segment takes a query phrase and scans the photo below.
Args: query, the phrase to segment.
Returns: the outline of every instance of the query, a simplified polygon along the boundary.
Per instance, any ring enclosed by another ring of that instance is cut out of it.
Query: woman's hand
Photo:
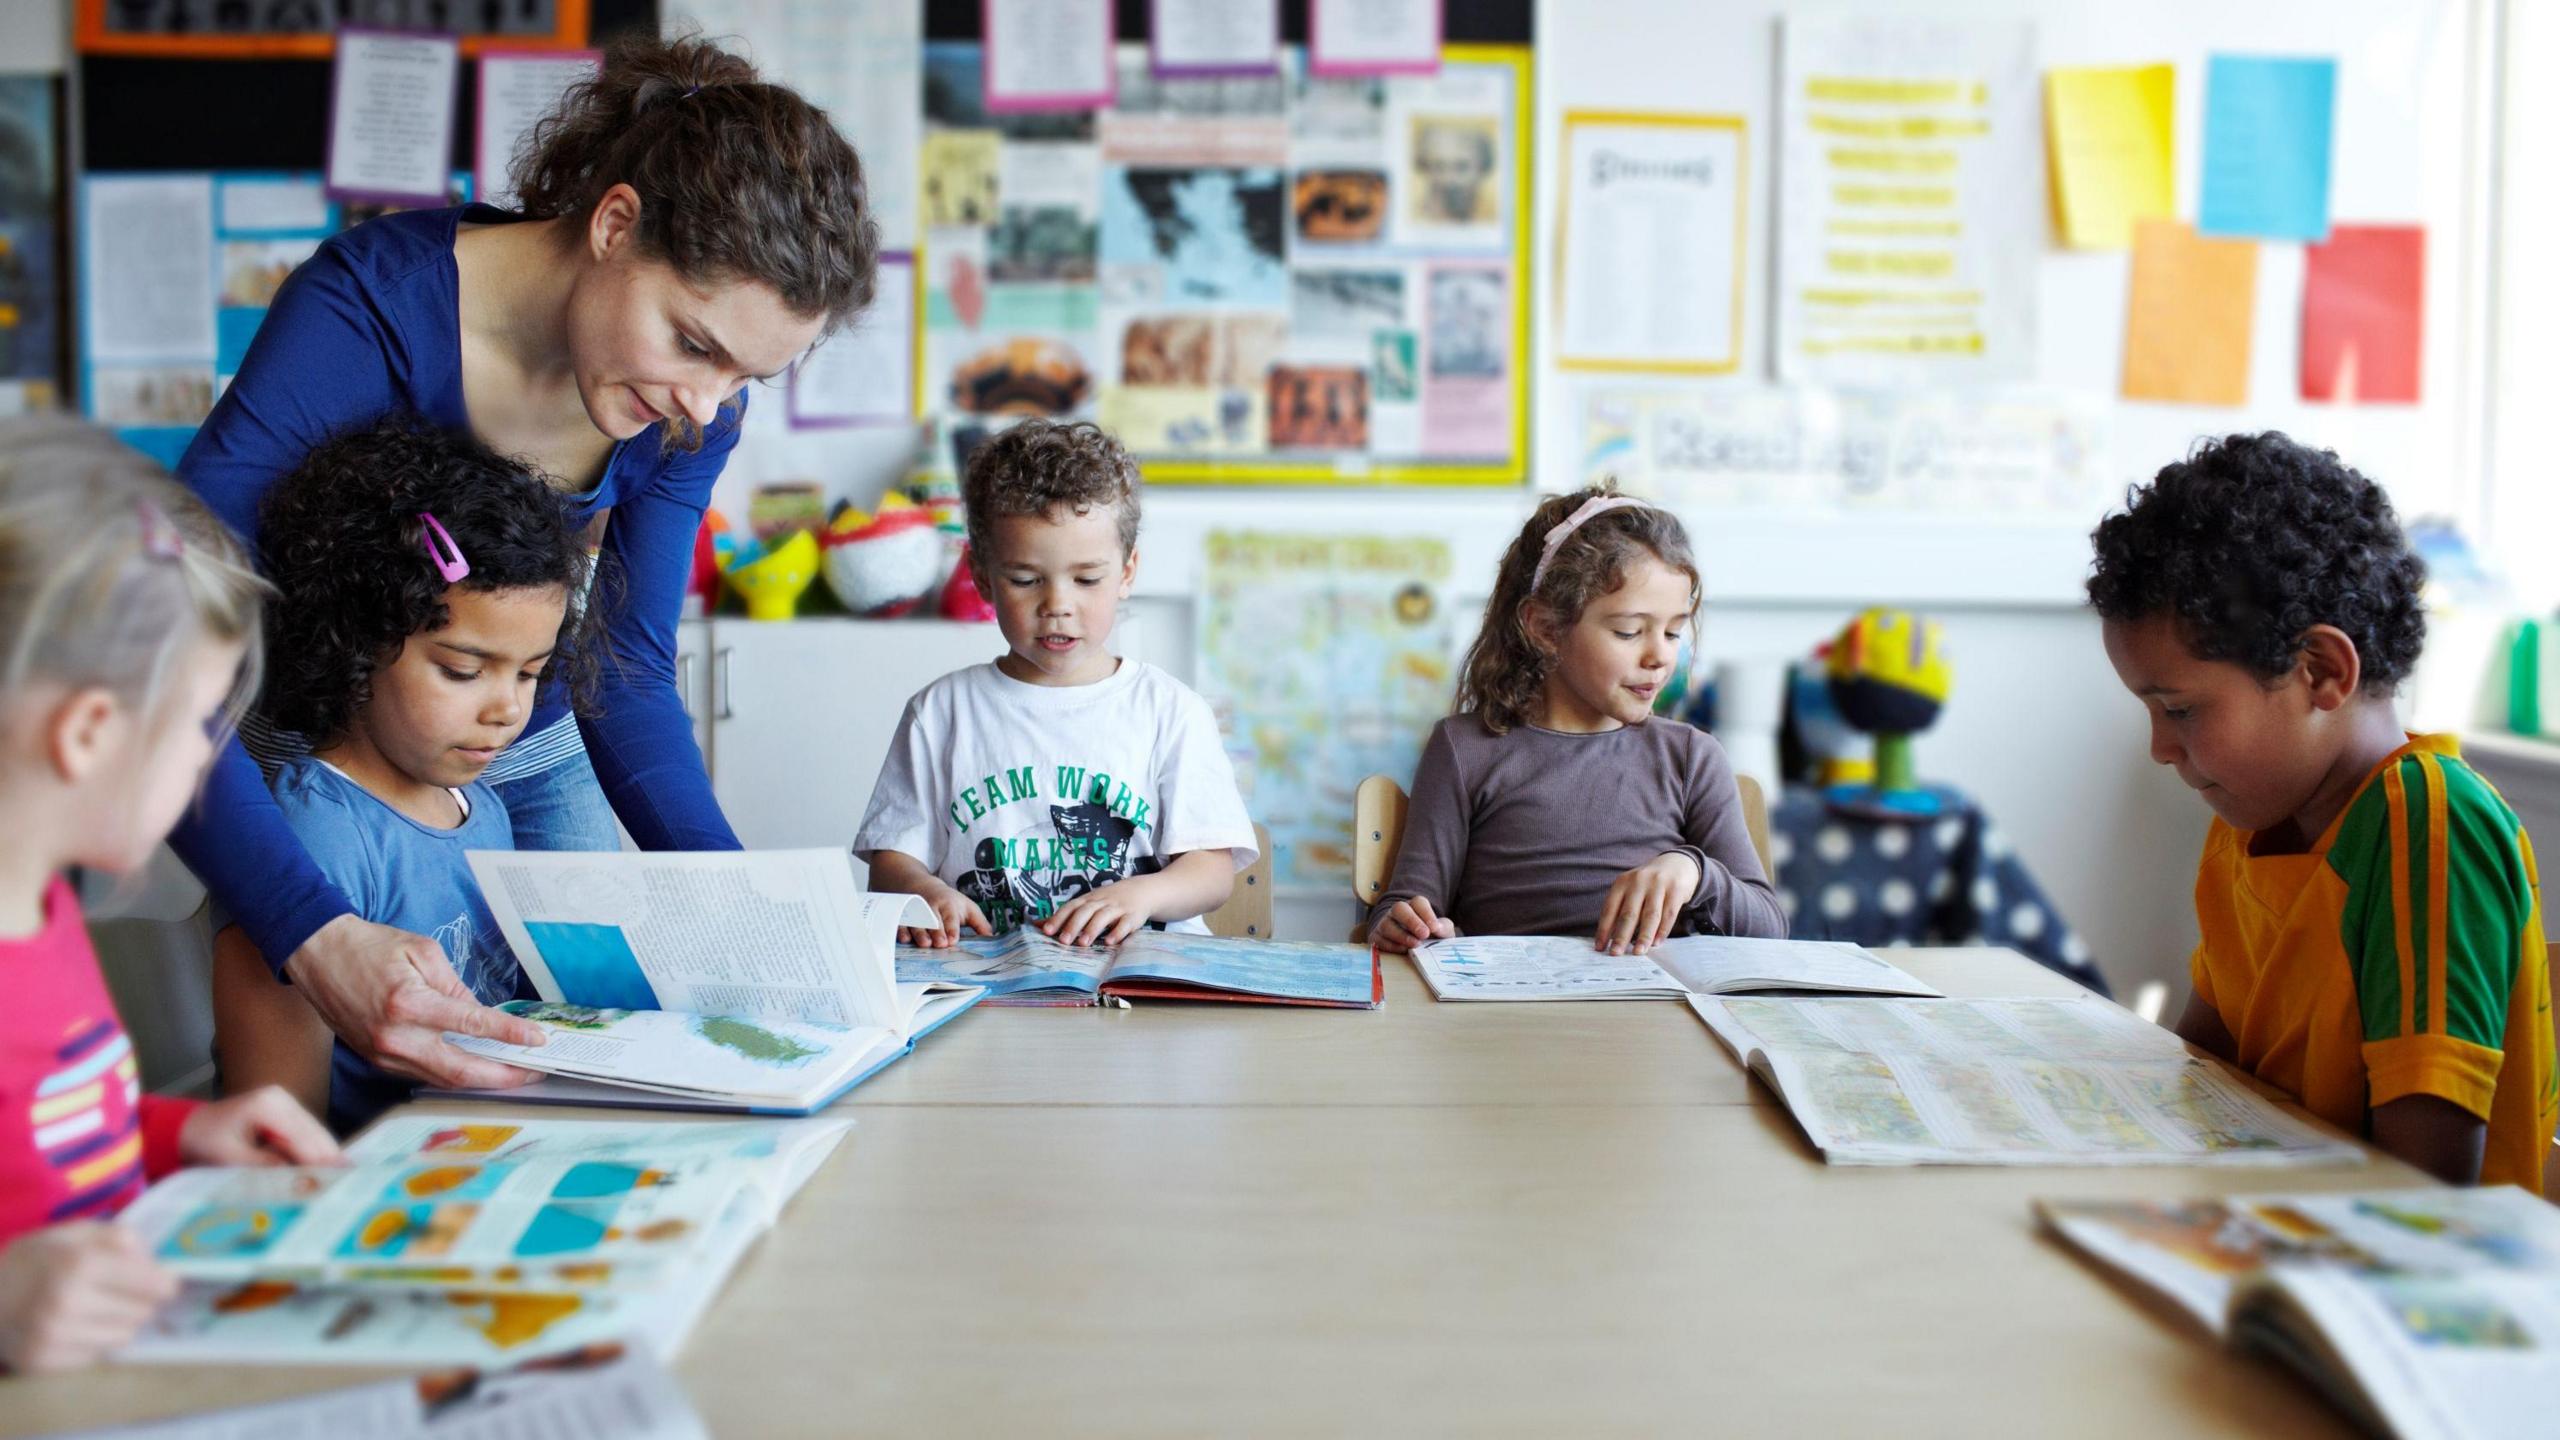
[[[288,960],[284,973],[340,1038],[365,1058],[388,1072],[443,1088],[505,1088],[529,1083],[536,1074],[456,1049],[442,1040],[448,1031],[526,1046],[541,1046],[547,1038],[543,1027],[480,1004],[460,982],[439,946],[431,939],[346,914],[314,933]]]
[[[1595,948],[1614,954],[1638,953],[1650,948],[1668,935],[1677,916],[1694,898],[1702,878],[1697,862],[1684,852],[1672,851],[1618,877],[1607,894],[1595,937]]]
[[[1458,934],[1454,922],[1436,914],[1428,898],[1416,896],[1392,905],[1373,927],[1370,939],[1373,949],[1389,953],[1408,953],[1430,940],[1453,938]]]

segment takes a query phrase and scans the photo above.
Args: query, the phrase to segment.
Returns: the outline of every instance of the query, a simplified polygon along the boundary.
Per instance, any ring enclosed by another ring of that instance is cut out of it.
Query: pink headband
[[[1550,529],[1544,539],[1541,553],[1533,572],[1529,593],[1534,595],[1564,541],[1577,529],[1589,520],[1610,510],[1627,507],[1651,507],[1649,502],[1633,496],[1597,496],[1582,504],[1567,518]]]

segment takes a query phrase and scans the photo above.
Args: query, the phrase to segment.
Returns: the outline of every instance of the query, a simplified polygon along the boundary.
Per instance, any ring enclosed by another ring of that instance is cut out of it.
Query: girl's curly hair
[[[371,677],[409,637],[447,625],[446,584],[430,556],[423,514],[433,514],[471,567],[459,585],[474,592],[559,587],[570,599],[543,684],[583,711],[594,695],[601,652],[602,584],[586,595],[594,562],[569,522],[560,495],[533,472],[498,455],[472,436],[397,416],[340,436],[317,447],[267,494],[260,511],[262,569],[281,594],[267,612],[268,679],[262,708],[272,722],[323,745],[342,736],[371,693]]]
[[[1701,575],[1683,525],[1670,511],[1649,504],[1612,509],[1593,517],[1566,536],[1543,578],[1535,575],[1548,533],[1590,500],[1617,496],[1614,481],[1597,485],[1547,498],[1535,510],[1504,555],[1479,633],[1466,657],[1453,710],[1454,714],[1476,713],[1489,731],[1502,734],[1537,713],[1555,656],[1536,643],[1527,612],[1533,607],[1559,628],[1576,624],[1589,602],[1615,591],[1639,561],[1649,558],[1688,576],[1693,620],[1703,597]]]
[[[2129,493],[2127,508],[2103,520],[2094,533],[2095,563],[2086,589],[2100,618],[2127,622],[2171,615],[2189,647],[2200,659],[2238,663],[2267,681],[2295,667],[2306,630],[2325,623],[2344,632],[2356,646],[2365,694],[2388,695],[2412,672],[2424,643],[2424,563],[2412,552],[2381,486],[2340,461],[2334,452],[2313,449],[2276,432],[2209,439]]]

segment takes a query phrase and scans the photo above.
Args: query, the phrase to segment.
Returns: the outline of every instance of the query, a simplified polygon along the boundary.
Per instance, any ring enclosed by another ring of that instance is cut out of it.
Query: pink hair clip
[[[471,573],[469,563],[448,532],[430,512],[418,512],[427,532],[422,537],[422,541],[437,571],[447,584],[459,583]],[[440,539],[444,548],[440,554],[436,544]]]
[[[154,501],[146,497],[138,497],[135,502],[143,552],[154,560],[175,561],[182,558],[184,546],[183,536],[166,512]]]

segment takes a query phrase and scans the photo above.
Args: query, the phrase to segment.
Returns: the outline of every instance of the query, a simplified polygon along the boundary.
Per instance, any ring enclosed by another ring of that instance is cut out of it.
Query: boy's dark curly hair
[[[2188,645],[2202,659],[2237,663],[2269,681],[2294,668],[2306,630],[2325,623],[2344,632],[2357,647],[2365,694],[2387,696],[2411,673],[2422,649],[2426,625],[2419,601],[2425,564],[2413,553],[2380,486],[2327,452],[2269,432],[2207,440],[2128,494],[2127,509],[2103,520],[2094,533],[2095,565],[2086,586],[2091,604],[2105,620],[2136,621],[2163,614],[2174,616]]]
[[[601,585],[580,604],[593,562],[567,519],[560,495],[535,475],[470,436],[398,416],[342,435],[317,447],[265,497],[260,510],[261,565],[281,597],[267,608],[268,677],[262,709],[274,723],[323,744],[341,737],[371,693],[371,677],[408,637],[448,624],[444,581],[428,553],[422,513],[435,515],[471,568],[460,586],[477,592],[560,586],[571,599],[543,682],[581,709],[592,699],[600,656]]]
[[[1140,470],[1131,455],[1110,433],[1089,422],[1064,423],[1029,418],[988,439],[971,454],[964,483],[965,518],[973,564],[992,566],[993,519],[1002,516],[1045,516],[1061,506],[1079,516],[1098,506],[1117,505],[1118,535],[1124,558],[1134,549],[1140,525]]]

